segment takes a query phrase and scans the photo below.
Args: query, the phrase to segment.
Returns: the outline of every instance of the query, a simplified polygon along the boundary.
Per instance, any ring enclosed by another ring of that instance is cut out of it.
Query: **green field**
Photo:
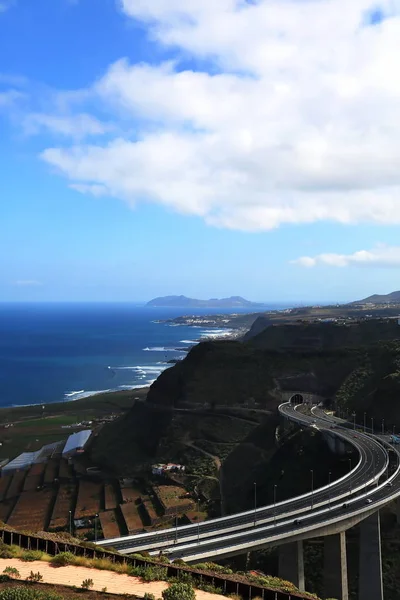
[[[89,421],[113,414],[119,416],[131,408],[137,398],[145,398],[147,392],[146,388],[137,390],[105,393],[76,401],[43,405],[39,405],[18,407],[7,407],[0,410],[0,458],[7,458],[12,459],[22,452],[34,451],[49,443],[65,439],[77,429],[64,429],[63,426],[70,425],[84,421]]]

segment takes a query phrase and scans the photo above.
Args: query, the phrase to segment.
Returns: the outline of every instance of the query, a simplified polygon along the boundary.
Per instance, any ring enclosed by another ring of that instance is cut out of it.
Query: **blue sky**
[[[389,0],[378,5],[363,1],[324,0],[239,2],[231,0],[53,0],[0,0],[0,194],[1,236],[0,299],[7,301],[56,300],[146,300],[158,295],[181,294],[203,298],[238,294],[260,302],[322,302],[351,300],[376,292],[384,293],[400,288],[400,87],[397,76],[400,59],[400,22],[396,2]]]

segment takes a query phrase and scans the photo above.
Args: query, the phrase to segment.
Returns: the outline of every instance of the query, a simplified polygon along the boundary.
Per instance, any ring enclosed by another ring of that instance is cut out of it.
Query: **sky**
[[[307,303],[352,301],[374,293],[389,293],[400,286],[400,0],[168,0],[0,0],[0,301],[143,301],[159,295],[180,294],[200,298],[240,295],[255,301]]]

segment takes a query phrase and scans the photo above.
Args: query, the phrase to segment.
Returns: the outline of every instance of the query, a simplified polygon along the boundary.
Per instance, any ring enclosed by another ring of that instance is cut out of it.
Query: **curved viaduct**
[[[325,597],[348,600],[346,545],[346,531],[360,522],[359,600],[383,600],[382,574],[380,540],[379,509],[400,497],[400,456],[397,450],[385,439],[363,433],[350,427],[348,423],[330,417],[321,410],[314,407],[309,415],[297,410],[301,404],[316,404],[320,399],[312,394],[305,394],[301,392],[285,392],[287,401],[279,405],[279,412],[284,419],[301,427],[310,427],[321,432],[327,440],[336,440],[340,444],[351,444],[359,453],[359,460],[356,466],[343,477],[323,487],[282,502],[229,516],[189,525],[154,532],[97,541],[103,547],[110,546],[125,554],[146,550],[155,555],[161,551],[173,559],[180,558],[193,563],[212,558],[219,559],[270,546],[280,546],[279,576],[294,582],[300,590],[304,590],[303,540],[318,537],[324,537],[325,560],[324,577]],[[389,452],[395,452],[396,465],[392,474],[387,478]]]

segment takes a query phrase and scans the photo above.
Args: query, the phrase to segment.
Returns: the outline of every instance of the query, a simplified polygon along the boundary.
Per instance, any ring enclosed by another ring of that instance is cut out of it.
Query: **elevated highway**
[[[400,461],[397,453],[397,466],[390,478],[383,477],[388,469],[388,454],[386,445],[374,437],[349,429],[336,419],[332,419],[322,411],[313,410],[313,415],[300,413],[292,403],[288,402],[278,407],[282,417],[302,427],[311,427],[328,436],[333,436],[354,447],[360,456],[356,466],[343,477],[329,485],[283,502],[230,516],[168,530],[98,541],[102,547],[112,546],[120,552],[127,554],[144,550],[157,555],[161,550],[172,559],[183,558],[189,563],[211,558],[218,559],[270,546],[282,546],[284,553],[286,547],[288,556],[282,562],[283,570],[288,570],[292,580],[304,590],[304,569],[302,565],[302,540],[321,536],[329,540],[335,539],[331,549],[338,562],[337,569],[341,576],[335,579],[329,590],[330,595],[341,600],[347,600],[347,569],[343,567],[345,554],[345,531],[362,521],[369,524],[369,531],[379,529],[379,509],[400,496]],[[383,599],[381,570],[379,566],[374,569],[378,574],[374,585],[363,591],[362,600],[379,600]],[[380,558],[380,551],[374,555]]]

